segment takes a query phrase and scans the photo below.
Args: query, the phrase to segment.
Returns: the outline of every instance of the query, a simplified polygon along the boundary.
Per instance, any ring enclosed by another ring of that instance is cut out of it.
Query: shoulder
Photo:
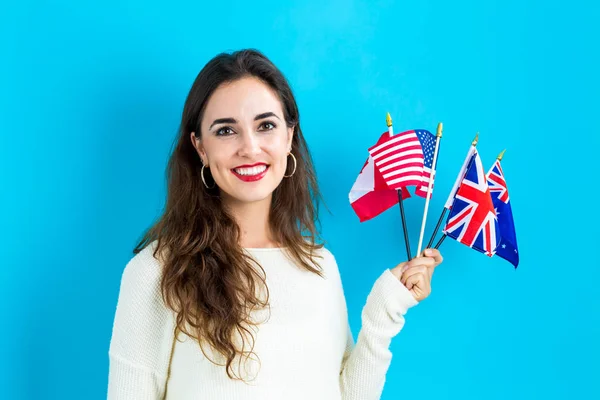
[[[109,352],[113,356],[122,360],[126,360],[129,364],[143,367],[164,375],[166,370],[163,368],[168,358],[168,351],[171,343],[170,338],[173,331],[173,317],[171,312],[166,306],[163,300],[161,290],[162,264],[154,255],[156,243],[152,242],[129,260],[123,271],[117,303]]]
[[[157,245],[157,241],[153,241],[144,248],[138,253],[133,256],[127,263],[123,272],[122,279],[122,285],[129,283],[133,283],[136,287],[139,283],[148,286],[153,287],[160,282],[162,271],[162,263],[154,255],[155,250]]]
[[[315,260],[323,270],[327,276],[334,277],[339,279],[340,275],[338,266],[337,261],[334,254],[326,247],[324,246],[316,251],[315,254],[316,255]]]
[[[325,246],[324,246],[317,250],[318,257],[319,256],[328,261],[329,262],[336,262],[334,254]]]
[[[334,255],[328,248],[323,245],[323,246],[319,248],[315,248],[311,251],[310,256],[313,262],[321,266],[325,264],[336,264],[336,260]]]
[[[119,295],[118,306],[127,305],[125,306],[145,307],[151,305],[154,307],[163,307],[161,291],[161,283],[163,271],[163,263],[153,256],[158,242],[152,242],[131,258],[125,266],[121,277]]]

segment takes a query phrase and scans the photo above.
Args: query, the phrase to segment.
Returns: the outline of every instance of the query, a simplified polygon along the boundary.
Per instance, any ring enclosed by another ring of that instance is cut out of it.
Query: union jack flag
[[[471,145],[467,154],[463,162],[463,164],[458,174],[444,206],[444,208],[450,210],[452,207],[456,193],[456,192],[466,173],[467,167],[473,155],[476,151],[476,147],[473,145]]]
[[[475,151],[466,169],[466,173],[459,186],[443,233],[454,239],[491,257],[495,254],[500,234],[496,214],[485,174],[479,154]]]
[[[416,130],[411,130],[387,137],[385,140],[369,148],[369,152],[382,176],[389,188],[394,189],[410,186],[420,186],[422,183],[422,178],[424,166],[424,153]]]
[[[516,268],[519,262],[519,258],[514,221],[506,182],[502,168],[499,160],[497,160],[487,174],[487,180],[490,190],[493,204],[496,212],[500,237],[499,244],[496,251],[496,255],[510,262]]]
[[[433,168],[433,176],[431,180],[434,181],[436,172],[433,163],[433,159],[437,138],[430,132],[426,130],[415,130],[422,147],[424,158],[424,164],[421,185],[417,186],[415,190],[416,195],[426,198],[431,172]],[[432,184],[432,191],[430,194],[430,199],[433,192],[433,182]],[[440,150],[440,144],[438,144],[438,153]]]
[[[508,191],[501,166],[499,160],[497,160],[489,171],[487,175],[488,186],[490,187],[490,191],[493,195],[495,193],[497,198],[504,203],[508,203],[509,199]]]

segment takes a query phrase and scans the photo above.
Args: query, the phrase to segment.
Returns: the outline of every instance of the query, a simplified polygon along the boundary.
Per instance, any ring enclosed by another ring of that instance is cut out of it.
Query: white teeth
[[[260,165],[262,166],[257,166],[249,168],[238,168],[234,169],[236,173],[240,174],[241,175],[250,176],[257,175],[265,171],[267,167],[266,165]]]

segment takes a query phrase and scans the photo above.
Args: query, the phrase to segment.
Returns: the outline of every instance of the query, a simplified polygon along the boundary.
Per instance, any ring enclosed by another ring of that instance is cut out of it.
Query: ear
[[[295,126],[293,126],[287,128],[287,149],[291,149],[292,147],[293,135],[295,128]]]
[[[195,136],[195,132],[191,132],[190,135],[190,139],[193,145],[197,152],[200,157],[203,164],[206,164],[205,159],[206,161],[206,155],[201,139]]]

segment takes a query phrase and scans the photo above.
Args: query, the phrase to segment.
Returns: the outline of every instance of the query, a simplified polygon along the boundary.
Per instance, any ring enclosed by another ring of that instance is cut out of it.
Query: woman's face
[[[205,176],[210,172],[224,199],[235,202],[256,202],[271,198],[271,194],[280,183],[286,171],[288,154],[291,149],[293,127],[287,127],[284,118],[282,105],[276,93],[266,84],[254,77],[247,77],[225,84],[217,88],[208,101],[201,125],[201,138],[197,139],[192,131],[191,139],[205,166]]]

